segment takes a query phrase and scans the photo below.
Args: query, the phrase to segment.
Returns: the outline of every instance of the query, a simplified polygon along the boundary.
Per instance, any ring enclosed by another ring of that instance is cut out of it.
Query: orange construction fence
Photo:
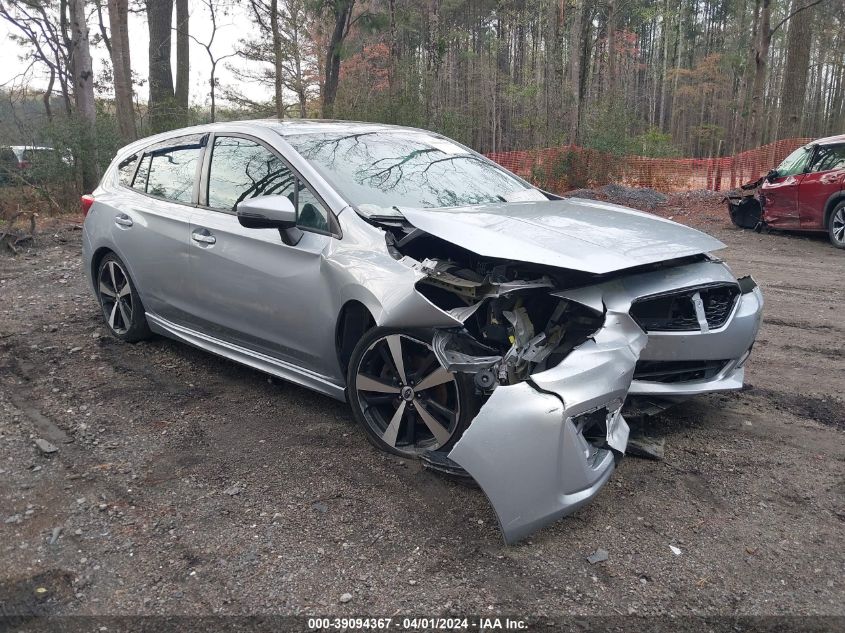
[[[652,158],[640,156],[620,157],[577,146],[491,153],[487,156],[511,171],[547,190],[558,193],[579,188],[601,186],[612,182],[635,187],[647,187],[666,192],[673,192],[702,189],[720,191],[733,189],[746,182],[756,180],[778,165],[790,152],[812,140],[808,138],[794,138],[780,140],[733,156],[710,158]]]

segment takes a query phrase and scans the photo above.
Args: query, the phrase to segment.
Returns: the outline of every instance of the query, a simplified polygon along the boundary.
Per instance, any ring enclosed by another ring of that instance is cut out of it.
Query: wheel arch
[[[92,287],[96,293],[98,269],[103,258],[110,253],[115,255],[121,262],[130,276],[135,290],[143,302],[145,299],[145,294],[143,290],[139,285],[138,278],[132,266],[112,244],[108,243],[99,246],[93,251],[90,262],[90,278],[92,282]]]
[[[829,230],[830,221],[833,211],[840,202],[845,202],[845,188],[831,195],[825,205],[824,214],[824,228]]]
[[[90,275],[93,284],[96,288],[97,282],[97,275],[100,264],[103,258],[110,253],[117,255],[112,249],[106,246],[102,246],[97,248],[92,255],[90,265]]]
[[[345,302],[339,313],[335,329],[335,349],[339,365],[345,377],[349,362],[356,345],[369,330],[376,326],[376,319],[366,305],[354,298]]]

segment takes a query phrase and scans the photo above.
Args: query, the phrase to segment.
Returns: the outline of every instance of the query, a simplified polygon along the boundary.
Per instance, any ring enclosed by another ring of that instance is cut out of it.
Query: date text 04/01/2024
[[[409,631],[418,630],[470,630],[479,631],[510,630],[515,631],[528,629],[528,625],[524,620],[498,617],[468,618],[453,618],[406,617],[401,619],[390,617],[386,618],[370,617],[342,617],[338,618],[308,618],[308,628],[312,630],[376,630],[397,629]]]

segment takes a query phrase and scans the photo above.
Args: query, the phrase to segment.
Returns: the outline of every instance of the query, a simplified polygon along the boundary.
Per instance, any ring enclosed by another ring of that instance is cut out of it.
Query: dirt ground
[[[701,227],[729,244],[722,253],[737,275],[751,273],[766,293],[765,322],[748,367],[745,391],[699,398],[652,419],[653,430],[667,438],[664,461],[626,458],[596,501],[516,546],[503,546],[492,510],[479,489],[449,481],[413,463],[378,453],[357,429],[345,405],[161,337],[133,346],[109,338],[80,266],[80,230],[67,225],[51,228],[20,256],[0,258],[0,614],[33,611],[56,614],[501,614],[554,616],[564,614],[844,614],[845,524],[845,333],[845,255],[822,238],[735,230],[712,195],[692,193],[642,205],[655,213]],[[586,558],[599,547],[609,551],[608,561],[591,565]],[[34,442],[41,437],[59,449],[45,456]]]

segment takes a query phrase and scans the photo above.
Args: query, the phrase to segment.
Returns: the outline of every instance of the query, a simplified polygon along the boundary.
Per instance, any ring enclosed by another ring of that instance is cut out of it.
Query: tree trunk
[[[146,7],[149,30],[149,110],[151,132],[155,133],[163,131],[171,127],[175,99],[171,63],[171,29],[173,10],[173,0],[146,0]]]
[[[42,100],[48,122],[52,124],[53,120],[53,116],[51,102],[52,94],[56,76],[55,69],[51,66],[49,66],[49,78],[48,83],[42,96]]]
[[[271,0],[269,17],[271,25],[273,55],[274,65],[274,82],[275,110],[277,118],[284,119],[283,84],[283,63],[282,40],[280,32],[279,21],[278,0]]]
[[[684,7],[684,0],[680,0],[678,4],[678,27],[677,29],[675,58],[673,79],[671,91],[672,95],[669,131],[671,134],[674,129],[678,114],[678,109],[675,102],[675,96],[678,91],[678,84],[682,62],[684,43],[684,32],[683,27],[684,15],[683,11]]]
[[[121,139],[127,144],[137,138],[137,132],[135,119],[130,57],[130,47],[128,29],[128,0],[108,0],[108,14],[111,33],[111,60],[113,68],[116,112]]]
[[[59,38],[53,33],[53,39],[57,40],[54,50],[55,67],[56,67],[66,113],[69,118],[73,113],[73,104],[71,92],[71,86],[73,82],[72,71],[70,68],[70,60],[64,54],[65,50],[69,53],[71,49],[71,41],[67,34],[69,30],[68,17],[67,19],[68,7],[68,0],[60,0],[59,5],[59,31],[61,34],[61,41],[64,45],[64,50],[58,40]],[[42,13],[46,18],[46,14]]]
[[[336,0],[333,5],[334,26],[327,49],[325,60],[325,78],[322,97],[322,118],[332,118],[339,80],[341,46],[347,33],[353,7],[355,0]]]
[[[177,107],[181,110],[180,114],[186,118],[189,102],[190,64],[189,50],[190,46],[188,0],[175,0],[176,12],[176,58],[175,102]]]
[[[607,57],[605,84],[605,93],[612,96],[615,89],[616,71],[616,37],[617,5],[616,0],[608,0],[607,19],[606,29],[607,31],[606,37]]]
[[[667,87],[668,79],[667,75],[669,51],[669,34],[670,30],[669,9],[668,0],[664,2],[663,16],[661,24],[663,40],[662,45],[662,56],[660,78],[659,105],[659,113],[658,126],[660,130],[665,132],[665,120],[668,92]]]
[[[389,27],[390,37],[389,81],[389,85],[391,98],[395,98],[397,91],[397,75],[399,56],[399,43],[397,33],[395,9],[395,0],[388,0]]]
[[[571,93],[569,124],[569,144],[577,143],[580,121],[580,104],[582,96],[581,85],[581,60],[583,52],[582,31],[582,26],[584,11],[584,0],[576,0],[573,15],[570,33],[570,95]]]
[[[831,105],[828,113],[825,132],[832,135],[838,127],[845,127],[845,98],[842,97],[845,95],[845,64],[839,69],[835,84],[835,88],[832,93],[831,98]]]
[[[297,91],[299,110],[299,114],[300,118],[306,118],[307,114],[306,106],[307,102],[307,96],[304,88]]]
[[[70,51],[76,109],[81,129],[79,153],[83,192],[91,192],[97,185],[97,159],[94,135],[94,127],[96,122],[92,62],[89,43],[84,0],[69,0],[71,35],[71,47]]]
[[[566,0],[558,0],[553,12],[552,20],[551,43],[549,50],[550,62],[545,63],[545,72],[552,77],[551,83],[552,89],[544,91],[546,116],[547,124],[557,128],[557,123],[562,122],[561,116],[566,104],[565,100],[568,87],[566,81],[564,63],[564,23],[566,15]],[[541,86],[542,80],[537,76],[537,84]]]
[[[428,6],[427,62],[429,86],[427,92],[428,101],[427,106],[427,121],[431,123],[439,120],[440,106],[439,91],[441,58],[440,51],[440,0],[430,0]],[[496,102],[494,98],[494,119],[496,115]],[[496,80],[497,82],[500,70],[497,66]],[[495,148],[495,131],[493,133],[494,139],[493,143]],[[495,121],[493,126],[495,130]]]
[[[750,120],[750,136],[752,143],[756,146],[761,146],[763,138],[763,130],[762,117],[767,64],[772,33],[770,26],[770,0],[761,0],[758,36],[754,52],[754,74],[752,91]]]
[[[813,15],[812,10],[803,10],[790,19],[787,36],[786,64],[783,80],[780,120],[777,138],[800,137],[801,133],[802,113],[804,109],[812,37]],[[807,0],[793,0],[792,12],[807,4]]]
[[[218,60],[211,58],[210,85],[210,122],[214,123],[216,119],[216,67]]]
[[[293,78],[292,88],[297,95],[299,108],[299,116],[304,119],[307,113],[306,109],[307,101],[307,90],[308,82],[303,72],[302,45],[300,39],[300,34],[303,30],[303,23],[305,19],[302,6],[294,3],[288,5],[289,13],[289,18],[291,53],[293,60]]]

